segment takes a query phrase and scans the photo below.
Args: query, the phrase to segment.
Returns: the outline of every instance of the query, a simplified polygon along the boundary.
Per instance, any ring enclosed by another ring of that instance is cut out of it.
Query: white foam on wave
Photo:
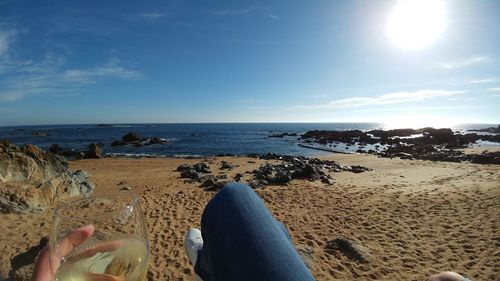
[[[176,158],[198,158],[203,157],[203,155],[193,154],[174,154],[173,157]]]

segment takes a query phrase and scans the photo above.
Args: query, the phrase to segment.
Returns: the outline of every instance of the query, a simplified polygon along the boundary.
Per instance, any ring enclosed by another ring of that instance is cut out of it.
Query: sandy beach
[[[474,280],[493,280],[498,277],[500,249],[499,231],[500,225],[500,166],[377,158],[372,155],[354,154],[350,155],[333,155],[325,158],[346,165],[363,165],[374,170],[358,174],[349,172],[332,173],[334,185],[295,179],[287,186],[270,186],[257,190],[274,215],[288,227],[295,245],[304,252],[316,280],[425,280],[431,274],[445,270],[454,270]],[[194,272],[184,252],[183,235],[189,227],[199,227],[201,215],[206,204],[215,193],[203,190],[197,183],[185,183],[175,170],[178,165],[207,161],[215,175],[225,173],[231,178],[234,174],[252,170],[267,161],[242,157],[219,157],[202,159],[156,158],[130,159],[125,158],[71,161],[70,168],[86,170],[96,184],[95,194],[118,191],[123,185],[131,187],[130,191],[141,196],[151,241],[150,280],[194,280]],[[51,209],[41,213],[0,215],[0,226],[3,230],[0,235],[1,269],[4,277],[9,270],[11,258],[37,244],[40,238],[48,233],[51,225]],[[325,250],[326,243],[342,235],[368,248],[370,255],[368,262],[361,263],[342,254]],[[218,170],[222,159],[239,166],[230,171]],[[475,149],[480,152],[486,149]]]

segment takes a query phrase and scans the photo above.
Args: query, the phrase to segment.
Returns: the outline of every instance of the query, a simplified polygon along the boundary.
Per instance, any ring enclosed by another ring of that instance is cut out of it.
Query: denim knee
[[[233,196],[246,194],[246,195],[254,193],[252,189],[247,185],[242,183],[235,182],[231,182],[227,184],[220,190],[219,194],[220,193],[224,193],[224,195],[229,195]]]

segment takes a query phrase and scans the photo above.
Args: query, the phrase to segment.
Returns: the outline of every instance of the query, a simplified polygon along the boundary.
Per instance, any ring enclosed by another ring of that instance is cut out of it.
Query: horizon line
[[[46,124],[32,124],[10,125],[0,125],[0,128],[9,127],[23,127],[46,126],[60,126],[97,125],[108,125],[112,126],[117,125],[151,125],[174,124],[216,124],[378,124],[383,125],[389,122],[358,122],[354,121],[342,122],[316,121],[306,122],[308,121],[301,122],[283,121],[279,122],[272,121],[268,122],[123,122],[115,123],[111,122],[107,123],[68,123],[52,124],[54,123]],[[500,125],[500,122],[474,122],[470,123],[458,123],[448,126],[451,127],[462,125]],[[423,127],[429,127],[428,125]]]

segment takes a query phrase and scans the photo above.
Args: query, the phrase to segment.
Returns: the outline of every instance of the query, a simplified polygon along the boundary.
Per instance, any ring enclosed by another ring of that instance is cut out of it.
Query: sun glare
[[[387,35],[394,44],[403,49],[408,50],[416,50],[421,49],[430,45],[441,35],[445,27],[446,17],[446,8],[443,0],[401,0],[396,5],[389,16],[387,23]]]

